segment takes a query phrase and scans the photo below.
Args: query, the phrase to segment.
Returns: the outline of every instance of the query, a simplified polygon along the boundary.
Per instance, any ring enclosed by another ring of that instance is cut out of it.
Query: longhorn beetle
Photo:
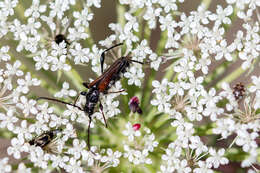
[[[102,75],[97,78],[97,79],[90,83],[84,82],[83,85],[87,88],[89,89],[88,92],[83,91],[79,94],[86,97],[86,102],[83,108],[79,107],[80,106],[75,105],[78,98],[78,96],[74,102],[74,104],[66,102],[52,98],[44,97],[40,97],[36,100],[44,99],[54,101],[73,106],[84,112],[88,115],[89,119],[88,130],[88,147],[90,150],[90,126],[92,119],[92,114],[94,113],[94,109],[99,100],[100,93],[106,94],[111,93],[116,93],[123,92],[124,90],[113,92],[108,92],[108,91],[113,85],[116,81],[120,80],[122,74],[126,72],[126,68],[129,67],[131,62],[140,63],[138,64],[143,64],[142,62],[136,61],[127,56],[117,59],[109,68],[105,70],[105,72],[104,73],[103,68],[105,57],[105,53],[110,50],[114,48],[122,45],[122,43],[119,43],[103,51],[100,58],[101,68]],[[100,101],[100,108],[106,126],[107,128],[107,125],[105,117],[103,111],[103,107]]]

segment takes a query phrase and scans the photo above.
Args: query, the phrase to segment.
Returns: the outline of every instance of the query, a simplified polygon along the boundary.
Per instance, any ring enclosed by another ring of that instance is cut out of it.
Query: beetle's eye
[[[36,140],[33,139],[29,141],[30,146],[31,145],[34,145],[34,141]]]
[[[80,94],[86,96],[87,94],[88,93],[83,91],[81,92],[80,93]]]

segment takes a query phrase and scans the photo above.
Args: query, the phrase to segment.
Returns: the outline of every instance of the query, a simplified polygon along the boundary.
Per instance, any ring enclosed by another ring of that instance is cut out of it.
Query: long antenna
[[[82,111],[84,110],[80,107],[70,103],[56,99],[52,98],[44,97],[40,97],[35,100],[39,101],[37,100],[44,100],[42,99],[47,100],[58,102],[63,104],[70,105],[77,108]]]
[[[116,47],[123,45],[123,43],[118,43],[120,44],[117,44],[107,49],[102,52],[100,60],[101,66],[101,71],[103,74],[103,67],[105,56],[105,52],[106,52]]]
[[[130,59],[132,60],[129,61],[141,64],[143,64],[145,63],[138,61]]]
[[[119,43],[103,51],[103,53],[104,53],[118,46],[124,45],[122,44],[124,43]]]

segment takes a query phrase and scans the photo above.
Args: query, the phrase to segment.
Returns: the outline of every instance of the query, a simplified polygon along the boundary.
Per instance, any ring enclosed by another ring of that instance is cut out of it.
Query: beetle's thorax
[[[94,112],[94,109],[99,100],[99,97],[100,93],[97,87],[95,86],[93,86],[89,91],[86,96],[86,103],[84,109],[84,111],[89,115],[87,116],[91,116]]]

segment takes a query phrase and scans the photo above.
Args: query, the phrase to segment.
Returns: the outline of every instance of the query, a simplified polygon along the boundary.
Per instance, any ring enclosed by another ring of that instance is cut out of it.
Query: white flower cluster
[[[3,56],[2,61],[6,61],[6,65],[0,70],[1,74],[0,79],[0,94],[1,100],[0,107],[4,109],[7,112],[0,113],[1,117],[1,127],[3,128],[7,127],[11,132],[14,128],[14,123],[18,121],[16,113],[22,112],[26,118],[30,113],[35,114],[38,112],[35,106],[36,101],[32,99],[28,100],[25,95],[29,94],[30,88],[40,85],[40,81],[36,78],[32,78],[31,73],[27,72],[25,77],[23,71],[20,70],[21,62],[18,60],[13,63],[10,62],[10,57],[7,53],[9,48],[5,47],[2,51]]]
[[[118,151],[113,152],[112,149],[108,148],[107,150],[102,150],[100,154],[98,153],[93,153],[96,151],[96,147],[91,147],[90,151],[86,150],[86,143],[85,141],[81,141],[81,143],[78,139],[74,139],[73,142],[73,147],[69,148],[67,154],[74,156],[69,159],[69,157],[65,156],[64,157],[59,159],[59,160],[63,160],[65,161],[60,161],[59,165],[63,162],[62,166],[64,166],[60,168],[64,168],[67,172],[74,172],[72,171],[80,172],[84,172],[84,168],[81,165],[82,162],[87,163],[87,166],[95,168],[95,165],[99,165],[102,170],[106,169],[110,167],[115,167],[120,163],[119,158],[120,158],[122,154]],[[70,164],[65,164],[65,162],[67,162]],[[53,159],[56,160],[56,158]]]
[[[22,138],[18,136],[18,138],[13,138],[11,142],[12,146],[8,148],[8,154],[13,155],[17,159],[21,159],[21,152],[27,152],[31,155],[28,156],[31,162],[33,162],[35,167],[38,167],[46,170],[48,165],[48,161],[52,161],[53,168],[57,167],[64,169],[69,172],[74,172],[72,171],[81,172],[85,172],[83,167],[81,166],[82,161],[86,162],[89,167],[93,166],[97,163],[103,163],[102,169],[105,169],[109,167],[116,167],[119,163],[119,158],[121,157],[121,153],[117,151],[113,152],[111,149],[107,149],[107,152],[102,155],[95,153],[96,149],[95,147],[92,147],[90,152],[86,148],[86,142],[81,140],[81,142],[77,139],[73,139],[73,146],[67,149],[66,155],[58,155],[50,153],[46,153],[41,147],[37,147],[29,145]],[[60,154],[64,152],[64,144],[68,139],[68,137],[73,137],[74,131],[71,127],[72,127],[69,123],[62,133],[63,137],[59,138],[55,143],[57,149]],[[9,165],[2,165],[0,169],[5,169],[6,172],[10,172],[11,168]],[[7,159],[2,161],[6,164],[7,163]],[[29,168],[26,170],[28,171],[31,169]]]
[[[157,81],[153,81],[154,88],[152,92],[155,93],[155,97],[151,102],[152,105],[158,106],[158,111],[168,113],[174,120],[171,124],[176,130],[177,139],[169,145],[165,155],[161,158],[165,161],[165,165],[161,166],[161,172],[171,172],[175,171],[180,172],[191,172],[194,165],[189,165],[189,161],[200,167],[193,170],[194,172],[207,171],[212,172],[211,167],[217,168],[219,164],[227,164],[228,160],[221,157],[213,159],[212,162],[209,161],[211,157],[207,158],[205,163],[200,159],[208,154],[215,153],[214,149],[210,149],[204,144],[203,144],[198,136],[194,136],[195,130],[192,124],[188,122],[184,117],[185,115],[189,121],[202,121],[203,116],[210,116],[211,121],[216,121],[216,127],[211,130],[216,134],[221,134],[222,139],[227,139],[230,135],[237,134],[232,144],[234,143],[242,147],[243,151],[251,155],[241,163],[241,167],[248,167],[257,163],[257,152],[258,146],[256,140],[259,130],[260,116],[256,110],[259,109],[259,77],[252,76],[252,81],[253,85],[248,88],[249,92],[256,94],[253,101],[250,96],[244,99],[244,111],[239,110],[238,102],[235,98],[233,90],[224,82],[222,86],[224,90],[217,95],[215,89],[211,88],[209,92],[204,89],[200,83],[203,83],[197,77],[197,82],[190,80],[190,83],[184,83],[178,87],[164,78],[161,83]],[[223,99],[229,100],[226,104],[227,111],[235,111],[235,113],[224,113],[224,110],[216,105]],[[183,160],[183,153],[185,153],[190,157]],[[220,151],[222,156],[224,153],[224,149]],[[195,101],[193,95],[193,94],[197,95]],[[228,115],[223,117],[223,114]]]
[[[223,148],[218,151],[212,148],[208,148],[201,140],[199,136],[194,136],[194,129],[191,123],[186,122],[182,125],[177,126],[176,135],[177,133],[177,138],[174,142],[170,143],[168,147],[165,151],[165,153],[162,157],[163,163],[160,168],[161,168],[161,172],[186,172],[184,173],[195,172],[197,173],[202,172],[213,172],[213,168],[218,168],[220,164],[228,164],[228,159],[223,156],[225,152]],[[201,159],[206,156],[209,156],[205,161]],[[178,125],[178,122],[173,124]]]
[[[232,145],[234,142],[237,146],[241,146],[243,151],[249,154],[249,157],[242,162],[241,165],[243,167],[249,167],[256,163],[257,153],[258,146],[256,140],[259,135],[258,133],[260,129],[259,130],[260,117],[259,112],[257,115],[257,109],[259,109],[259,101],[260,81],[258,76],[252,76],[252,81],[253,85],[248,88],[249,93],[255,93],[255,97],[253,101],[249,95],[244,100],[244,105],[243,110],[238,106],[231,89],[227,84],[222,85],[224,90],[219,94],[225,96],[224,98],[228,99],[229,103],[228,102],[226,106],[228,111],[233,111],[236,113],[231,113],[225,118],[218,119],[216,123],[217,127],[213,129],[213,133],[217,134],[221,134],[222,139],[226,139],[233,134],[237,134],[233,141]]]
[[[60,98],[68,96],[73,97],[75,97],[77,93],[76,92],[75,90],[71,89],[69,91],[69,83],[65,82],[64,82],[62,86],[63,87],[61,91],[58,92],[53,96],[56,97]]]
[[[132,124],[129,121],[126,125],[126,130],[122,131],[123,135],[128,137],[128,141],[123,141],[124,145],[124,157],[128,159],[129,161],[130,162],[136,165],[143,164],[152,164],[152,159],[148,158],[149,154],[149,152],[153,152],[155,147],[159,146],[157,141],[155,141],[155,137],[153,133],[151,133],[151,130],[145,127],[143,131],[145,135],[143,136],[142,137],[141,129],[134,129]]]
[[[177,128],[176,131],[177,139],[169,145],[165,155],[161,158],[165,161],[165,165],[160,167],[162,172],[172,172],[176,170],[178,172],[191,172],[191,167],[195,165],[187,165],[191,160],[180,160],[183,152],[193,151],[196,153],[188,153],[193,163],[200,167],[193,170],[193,171],[198,172],[212,168],[213,165],[216,169],[220,163],[227,165],[228,161],[225,157],[224,161],[221,157],[212,160],[208,158],[205,163],[198,160],[208,153],[202,154],[203,152],[216,153],[213,149],[209,150],[207,146],[203,144],[198,136],[193,136],[195,131],[192,124],[187,122],[182,116],[187,116],[189,121],[201,121],[203,116],[210,116],[211,120],[216,122],[217,127],[212,129],[214,134],[221,134],[223,140],[225,139],[233,134],[237,135],[233,142],[242,147],[244,152],[246,152],[251,156],[242,162],[242,167],[246,167],[251,166],[256,163],[257,151],[258,146],[255,139],[259,136],[257,132],[259,132],[260,115],[255,112],[259,107],[259,77],[253,76],[252,81],[253,85],[249,89],[250,92],[256,94],[253,102],[250,98],[245,98],[245,112],[238,109],[238,103],[234,96],[233,91],[225,82],[222,86],[224,90],[216,96],[216,90],[212,88],[209,92],[205,91],[198,80],[198,84],[186,83],[180,86],[184,87],[187,86],[185,90],[182,88],[178,87],[164,79],[161,84],[157,81],[153,81],[154,91],[156,99],[151,100],[152,105],[158,106],[158,110],[169,114],[171,118],[176,119],[172,122],[172,126]],[[224,113],[223,109],[218,107],[217,104],[221,99],[228,99],[229,102],[226,105],[227,111],[235,111],[235,113],[227,114],[227,117],[220,117]],[[191,96],[190,93],[195,93],[197,96],[195,101]],[[174,103],[170,103],[174,97],[176,102]],[[224,153],[224,149],[220,151],[222,156]],[[172,108],[170,107],[176,105]]]
[[[165,45],[165,48],[170,48],[164,58],[168,60],[174,59],[173,66],[169,66],[168,70],[173,69],[174,73],[172,79],[178,82],[172,82],[165,78],[160,82],[156,80],[152,82],[154,96],[150,103],[158,108],[158,112],[164,112],[175,120],[170,124],[176,128],[177,139],[167,147],[174,151],[166,151],[166,155],[161,158],[166,162],[161,168],[161,172],[193,172],[191,171],[200,172],[207,171],[211,172],[214,170],[206,170],[212,168],[214,164],[218,167],[219,163],[224,164],[228,163],[227,159],[223,160],[220,158],[209,164],[209,155],[205,162],[195,158],[202,158],[191,153],[187,153],[195,129],[186,121],[203,121],[204,117],[210,117],[211,121],[216,122],[217,127],[212,129],[214,134],[221,134],[223,140],[236,133],[234,141],[238,146],[243,146],[243,151],[251,155],[241,163],[242,168],[258,164],[256,160],[257,154],[256,155],[258,146],[256,140],[258,136],[259,129],[256,124],[259,124],[259,113],[256,112],[259,107],[259,94],[255,85],[259,84],[257,76],[253,76],[253,85],[249,89],[254,96],[248,98],[244,98],[244,110],[240,110],[239,104],[233,89],[226,83],[221,84],[224,91],[217,93],[216,89],[212,88],[207,91],[202,84],[206,82],[204,75],[208,74],[210,65],[213,57],[218,61],[224,58],[228,61],[234,61],[234,55],[238,55],[239,58],[243,60],[242,69],[247,69],[253,64],[258,62],[260,49],[259,44],[259,23],[257,22],[243,24],[244,31],[239,30],[234,41],[228,44],[224,34],[226,32],[223,26],[231,24],[230,17],[234,10],[230,4],[224,10],[221,6],[217,6],[216,13],[206,10],[205,5],[200,5],[196,11],[192,11],[188,17],[183,13],[174,15],[165,13],[164,9],[159,17],[160,26],[161,30],[167,32],[168,36],[168,40]],[[179,41],[188,34],[191,39],[199,39],[192,44]],[[255,3],[254,5],[250,4],[248,15],[254,10],[259,3]],[[226,99],[229,101],[225,104],[227,112],[218,104]],[[186,155],[190,158],[180,157],[183,152],[182,148],[185,148]],[[180,15],[180,21],[176,22],[173,18]],[[205,152],[212,153],[205,144]],[[207,26],[210,22],[214,25],[211,29]],[[194,169],[194,164],[202,167]],[[222,149],[221,155],[225,154]],[[178,50],[173,53],[174,48]],[[151,3],[158,3],[156,0]],[[201,70],[202,74],[197,72]]]
[[[26,10],[24,15],[28,18],[28,24],[23,24],[18,20],[16,19],[9,24],[10,30],[14,35],[15,40],[19,40],[20,41],[16,49],[20,52],[24,49],[31,52],[37,54],[33,58],[36,63],[35,66],[37,71],[41,69],[47,70],[51,69],[53,71],[61,70],[68,71],[72,68],[67,62],[69,58],[76,64],[89,62],[88,52],[89,54],[89,48],[83,48],[77,41],[88,38],[88,35],[85,31],[85,27],[88,27],[89,23],[93,18],[93,13],[89,12],[88,8],[84,8],[81,12],[73,12],[73,16],[75,19],[74,26],[69,27],[70,25],[69,19],[67,18],[65,14],[76,2],[73,0],[66,0],[64,1],[58,0],[54,2],[51,2],[47,5],[40,5],[40,0],[33,0],[31,7]],[[47,28],[43,29],[45,33],[43,34],[38,30],[46,23],[51,32],[49,34]],[[64,35],[65,39],[57,41],[55,40],[57,35]],[[95,6],[100,6],[100,2],[98,1],[93,2]],[[89,2],[88,7],[92,6],[93,4]],[[44,46],[46,48],[41,48]],[[68,34],[65,33],[68,31]]]

